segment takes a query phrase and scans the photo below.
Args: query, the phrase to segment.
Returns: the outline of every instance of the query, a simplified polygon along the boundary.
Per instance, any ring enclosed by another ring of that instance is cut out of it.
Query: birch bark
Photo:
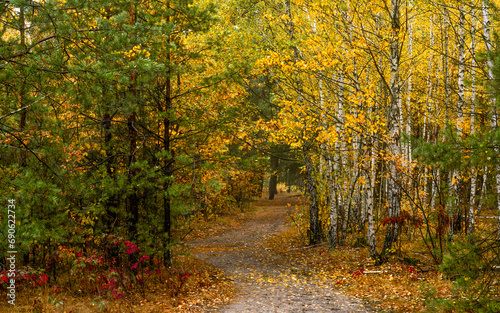
[[[476,59],[476,43],[475,39],[476,33],[476,24],[477,22],[475,9],[472,9],[471,15],[472,19],[471,24],[471,48],[470,48],[472,64],[471,65],[471,100],[471,105],[470,112],[471,110],[470,127],[470,134],[473,136],[475,133],[475,119],[476,91],[476,87],[475,83],[476,77],[476,68],[477,64]],[[477,176],[476,168],[472,166],[471,171],[471,175],[470,198],[469,203],[468,222],[468,226],[467,231],[468,235],[473,235],[475,232],[475,212],[476,202]]]
[[[488,54],[487,61],[488,78],[490,82],[494,79],[493,70],[493,61],[491,56],[492,50],[491,32],[490,27],[489,8],[487,0],[483,0],[483,4],[482,8],[483,12],[483,33],[485,44],[486,50]],[[497,198],[498,222],[498,240],[500,240],[500,164],[497,163],[495,167],[496,175],[495,174],[496,184]],[[496,107],[496,99],[494,96],[492,100],[492,104],[491,121],[492,129],[496,130],[498,127],[498,119]],[[500,154],[500,151],[497,147],[495,150],[496,154]]]
[[[394,159],[389,163],[390,177],[388,181],[388,217],[397,217],[400,213],[400,190],[398,183],[400,176],[396,160],[400,153],[400,105],[400,80],[399,76],[400,54],[400,40],[399,36],[400,30],[400,0],[391,0],[391,31],[392,29],[390,48],[390,63],[391,77],[390,81],[391,95],[391,100],[390,109],[388,113],[388,121],[389,151]],[[384,254],[391,249],[393,243],[397,242],[399,229],[398,224],[389,222],[383,247],[382,254]]]
[[[465,13],[463,8],[460,4],[459,9],[458,42],[458,88],[457,93],[458,97],[457,102],[457,116],[456,123],[457,135],[460,139],[463,134],[463,111],[465,103],[464,94],[465,96],[465,87],[464,83],[465,75]],[[450,236],[461,227],[461,213],[459,209],[460,203],[460,192],[459,188],[462,183],[462,179],[460,177],[460,173],[458,169],[452,170],[450,186],[451,184],[450,192],[453,191],[454,201],[449,210],[451,223],[450,228]]]

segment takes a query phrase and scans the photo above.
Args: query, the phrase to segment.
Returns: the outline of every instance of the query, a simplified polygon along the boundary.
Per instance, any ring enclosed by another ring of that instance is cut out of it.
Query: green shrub
[[[427,306],[429,312],[500,312],[500,295],[499,280],[500,276],[499,259],[499,246],[497,241],[487,240],[478,241],[468,240],[457,241],[449,245],[447,251],[439,268],[445,278],[452,280],[452,293],[451,297],[438,297],[435,292],[429,292],[427,296]]]

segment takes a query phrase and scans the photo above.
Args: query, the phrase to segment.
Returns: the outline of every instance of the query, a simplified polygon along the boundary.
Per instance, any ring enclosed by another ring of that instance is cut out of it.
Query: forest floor
[[[219,268],[232,280],[237,290],[235,299],[229,304],[221,308],[203,308],[208,312],[212,311],[225,312],[367,312],[374,311],[357,299],[343,295],[340,290],[332,288],[329,281],[317,273],[315,269],[290,258],[283,254],[276,253],[269,244],[269,240],[286,231],[290,228],[290,215],[300,202],[298,195],[286,195],[278,195],[274,201],[260,200],[253,204],[259,207],[252,218],[235,228],[229,229],[218,235],[200,239],[192,239],[187,242],[189,249],[194,255]]]
[[[406,237],[382,265],[376,265],[368,253],[368,248],[358,241],[364,234],[355,232],[349,233],[344,244],[332,250],[326,242],[315,246],[308,246],[305,239],[308,226],[308,209],[303,197],[297,194],[279,194],[274,200],[254,200],[246,207],[207,220],[202,217],[179,221],[177,238],[183,238],[182,242],[173,249],[174,260],[172,268],[159,268],[159,274],[151,275],[140,290],[122,290],[124,298],[115,299],[77,290],[82,286],[70,287],[62,285],[60,289],[48,284],[32,289],[21,289],[16,307],[0,306],[0,312],[59,312],[63,313],[112,312],[128,313],[147,312],[151,313],[170,312],[180,313],[225,312],[387,312],[395,313],[410,312],[424,312],[427,294],[433,289],[436,296],[450,298],[451,282],[442,278],[413,232],[402,232],[401,238]],[[377,243],[382,244],[384,231],[380,229],[377,233]],[[70,275],[66,279],[76,279]]]

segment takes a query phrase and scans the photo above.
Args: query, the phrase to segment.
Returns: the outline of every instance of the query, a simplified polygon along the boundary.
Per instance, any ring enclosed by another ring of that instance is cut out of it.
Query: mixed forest
[[[143,293],[146,275],[156,275],[165,282],[166,269],[174,267],[175,248],[191,230],[184,223],[195,216],[208,221],[244,208],[254,197],[274,198],[278,182],[290,189],[303,191],[308,207],[293,219],[306,246],[328,245],[330,251],[354,244],[365,249],[375,264],[382,265],[396,255],[410,263],[424,257],[455,284],[456,300],[467,311],[498,312],[500,308],[499,290],[500,242],[500,88],[499,10],[496,1],[364,0],[162,0],[7,0],[0,3],[0,217],[1,288],[7,296],[10,242],[16,250],[17,284],[54,290],[78,288],[79,294],[123,298],[119,284],[127,283]],[[192,273],[177,271],[171,285],[180,288]],[[2,296],[2,305],[11,299]]]

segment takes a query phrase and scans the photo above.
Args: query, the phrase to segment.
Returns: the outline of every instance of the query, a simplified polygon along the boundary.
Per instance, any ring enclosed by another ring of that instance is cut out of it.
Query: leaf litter
[[[212,311],[227,312],[374,312],[362,299],[345,296],[342,290],[336,287],[338,281],[344,284],[343,275],[339,272],[326,271],[318,267],[312,267],[307,263],[300,262],[283,253],[279,253],[280,249],[272,244],[277,243],[276,238],[285,238],[279,235],[286,233],[290,228],[288,216],[292,209],[286,203],[301,201],[296,197],[286,195],[278,197],[275,201],[259,201],[261,208],[253,218],[237,227],[228,230],[216,236],[206,238],[189,240],[187,244],[194,255],[222,270],[233,282],[237,290],[236,298],[229,304]]]

